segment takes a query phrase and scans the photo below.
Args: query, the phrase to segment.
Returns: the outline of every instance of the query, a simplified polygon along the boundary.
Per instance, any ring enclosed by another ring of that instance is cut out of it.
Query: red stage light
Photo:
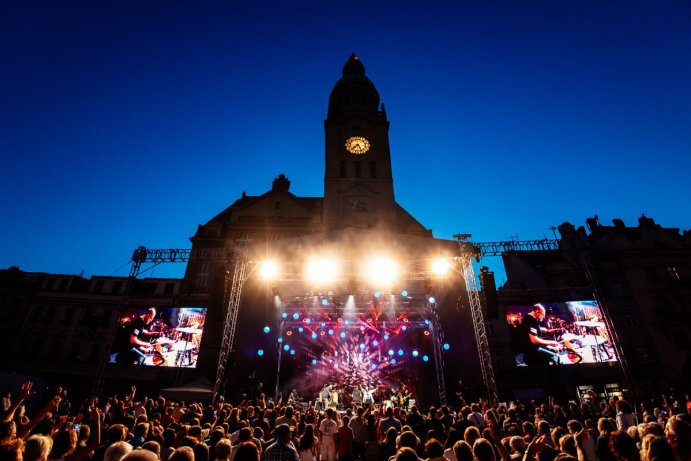
[[[326,332],[325,331],[321,331],[320,335],[323,336],[327,335],[326,334]]]
[[[338,323],[343,323],[343,319],[342,318],[338,318]]]
[[[293,332],[291,331],[293,330],[288,330],[286,333],[287,336],[291,336]]]
[[[407,323],[409,320],[408,318],[404,318],[403,321]]]
[[[428,330],[425,330],[424,333],[425,336],[429,336],[429,334],[430,334]]]

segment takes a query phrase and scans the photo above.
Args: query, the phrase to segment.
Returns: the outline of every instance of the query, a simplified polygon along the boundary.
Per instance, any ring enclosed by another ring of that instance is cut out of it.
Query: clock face
[[[359,155],[364,154],[369,151],[370,147],[370,142],[366,138],[357,136],[355,137],[351,137],[346,140],[345,144],[346,150],[352,154]]]

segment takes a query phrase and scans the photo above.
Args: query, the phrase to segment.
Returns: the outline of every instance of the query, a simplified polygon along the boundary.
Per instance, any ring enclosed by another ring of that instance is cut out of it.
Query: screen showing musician
[[[157,307],[153,306],[136,309],[127,309],[121,313],[118,323],[116,336],[109,363],[128,366],[159,366],[192,368],[196,367],[206,314],[206,308],[184,307]]]
[[[506,314],[510,329],[511,344],[517,366],[539,366],[568,365],[582,363],[600,363],[617,361],[609,332],[603,319],[601,308],[595,301],[570,301],[568,302],[538,303],[531,306],[507,306]]]

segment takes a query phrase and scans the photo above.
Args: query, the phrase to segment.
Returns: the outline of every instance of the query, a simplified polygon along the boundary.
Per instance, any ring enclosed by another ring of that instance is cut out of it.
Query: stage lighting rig
[[[266,280],[272,280],[276,279],[279,273],[279,269],[277,264],[273,261],[262,261],[259,266],[259,272],[261,277]]]
[[[305,274],[308,280],[312,282],[312,283],[321,284],[332,282],[338,277],[339,269],[337,263],[333,260],[322,258],[321,258],[308,261]]]
[[[367,274],[370,282],[379,285],[387,285],[392,283],[398,276],[398,269],[397,265],[393,260],[385,258],[377,258],[369,261],[367,265]]]

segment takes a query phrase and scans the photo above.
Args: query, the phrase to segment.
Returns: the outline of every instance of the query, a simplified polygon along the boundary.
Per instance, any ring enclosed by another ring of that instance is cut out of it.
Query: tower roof
[[[342,68],[342,76],[335,85],[331,93],[329,100],[328,117],[354,115],[376,115],[379,107],[379,95],[374,85],[365,75],[365,67],[354,52]]]

